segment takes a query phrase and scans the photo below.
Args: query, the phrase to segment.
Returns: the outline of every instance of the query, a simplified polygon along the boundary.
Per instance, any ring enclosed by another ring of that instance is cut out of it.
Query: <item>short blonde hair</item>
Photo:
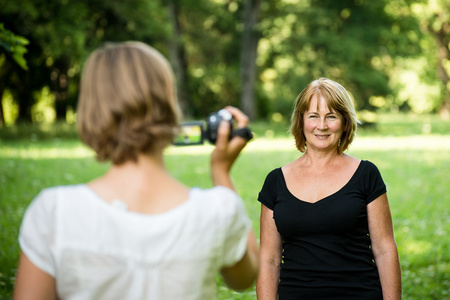
[[[130,160],[136,161],[139,153],[152,153],[162,149],[172,142],[178,130],[179,110],[176,94],[173,72],[168,61],[155,49],[141,42],[125,42],[114,44],[109,44],[94,51],[89,57],[85,65],[82,75],[77,113],[77,122],[80,139],[94,150],[99,161],[111,161],[115,164],[120,164]]]
[[[326,78],[322,77],[311,82],[297,97],[291,119],[291,124],[290,131],[295,139],[297,149],[302,152],[306,152],[306,139],[303,131],[304,129],[304,123],[303,114],[308,111],[312,97],[315,95],[324,97],[330,110],[334,111],[342,115],[344,120],[344,131],[342,135],[340,144],[338,145],[337,152],[341,154],[348,149],[356,134],[357,125],[359,122],[357,119],[353,101],[350,95],[343,86],[336,82]]]

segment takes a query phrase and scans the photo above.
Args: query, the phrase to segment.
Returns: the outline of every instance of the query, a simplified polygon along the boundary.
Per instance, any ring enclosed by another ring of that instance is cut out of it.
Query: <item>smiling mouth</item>
[[[319,139],[325,139],[329,137],[329,135],[314,135]]]

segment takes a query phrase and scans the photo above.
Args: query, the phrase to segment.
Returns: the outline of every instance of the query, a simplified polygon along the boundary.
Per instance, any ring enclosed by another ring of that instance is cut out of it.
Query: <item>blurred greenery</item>
[[[290,115],[294,99],[307,83],[320,76],[326,76],[343,84],[353,95],[362,125],[349,153],[359,158],[371,160],[378,165],[388,186],[403,273],[404,299],[450,299],[449,187],[450,149],[450,2],[446,0],[384,0],[374,1],[352,0],[261,0],[261,13],[255,31],[259,38],[256,61],[257,82],[254,88],[257,117],[251,125],[256,138],[246,148],[233,169],[233,176],[257,232],[259,228],[259,206],[255,198],[268,171],[299,156],[288,132]],[[104,172],[109,165],[95,163],[92,152],[78,141],[75,122],[79,75],[86,57],[93,49],[107,41],[139,40],[154,46],[171,60],[176,74],[183,68],[186,74],[183,84],[188,99],[186,115],[199,119],[226,105],[240,106],[241,89],[240,62],[244,26],[243,11],[248,0],[114,1],[20,0],[14,1],[0,0],[0,229],[0,300],[11,296],[19,250],[17,242],[18,229],[23,213],[31,199],[44,187],[88,181]],[[167,166],[179,179],[192,186],[209,187],[209,155],[212,145],[171,148],[167,149]],[[242,293],[231,292],[218,278],[218,299],[255,299],[255,289]],[[183,54],[180,67],[176,65],[173,54],[176,49]]]
[[[381,113],[376,115],[377,123],[364,123],[358,127],[357,136],[393,136],[416,135],[448,135],[450,132],[450,121],[442,120],[437,114],[431,114],[421,115],[410,113]],[[27,141],[45,141],[58,140],[77,139],[78,135],[75,123],[68,124],[67,122],[61,121],[53,123],[40,123],[36,124],[24,123],[20,123],[6,127],[0,127],[0,141],[12,141],[16,140]],[[271,118],[265,121],[256,121],[251,124],[252,130],[256,137],[273,138],[284,138],[289,137],[289,117],[282,117],[279,113],[274,113]]]
[[[25,46],[29,44],[28,40],[20,36],[16,35],[10,31],[4,28],[4,24],[0,22],[0,47],[4,49],[14,60],[22,69],[26,70],[28,69],[26,61],[24,55],[27,51]]]
[[[241,61],[244,48],[242,40],[249,20],[243,19],[246,4],[259,3],[261,8],[253,34],[257,37],[256,82],[251,88],[254,92],[255,120],[265,120],[275,113],[289,115],[296,95],[313,79],[322,76],[338,81],[353,94],[358,111],[407,112],[423,114],[440,112],[448,120],[450,112],[450,2],[446,0],[382,0],[374,1],[352,0],[220,0],[212,1],[182,0],[154,1],[142,0],[114,1],[20,0],[14,1],[0,0],[0,18],[5,30],[29,41],[24,55],[29,71],[24,70],[0,51],[0,95],[3,107],[0,111],[0,124],[12,125],[15,121],[42,122],[71,119],[77,103],[79,78],[85,59],[90,52],[105,42],[131,40],[139,40],[154,46],[170,59],[179,83],[179,98],[186,115],[199,118],[226,105],[241,106],[244,81]],[[53,111],[45,110],[40,102],[45,102]],[[0,44],[5,42],[0,34]]]
[[[405,114],[378,115],[379,121],[375,127],[361,128],[348,154],[375,162],[379,168],[387,185],[394,224],[394,228],[401,260],[403,279],[403,299],[409,300],[424,299],[450,299],[450,241],[448,237],[450,230],[450,213],[448,209],[450,202],[448,182],[450,166],[450,124],[433,115],[421,116]],[[54,125],[45,127],[28,125],[19,128],[9,127],[0,129],[0,226],[2,230],[0,238],[0,299],[7,299],[11,296],[17,264],[19,249],[17,241],[18,231],[23,214],[31,199],[42,189],[49,186],[80,183],[89,181],[107,170],[109,164],[98,164],[93,158],[93,152],[77,141],[74,126]],[[265,177],[270,170],[287,163],[301,155],[295,149],[293,141],[286,132],[288,123],[277,116],[270,122],[258,122],[251,124],[256,138],[248,144],[231,171],[236,187],[243,199],[256,232],[259,237],[259,220],[260,206],[256,199]],[[209,155],[214,147],[207,144],[201,146],[179,147],[169,147],[166,152],[166,163],[169,170],[179,179],[189,186],[210,187],[209,168]],[[255,299],[255,288],[242,293],[236,293],[226,288],[218,276],[218,299]]]

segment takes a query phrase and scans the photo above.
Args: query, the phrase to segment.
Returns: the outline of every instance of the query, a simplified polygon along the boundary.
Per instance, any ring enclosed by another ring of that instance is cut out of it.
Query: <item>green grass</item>
[[[19,140],[28,141],[35,141],[65,139],[77,139],[78,137],[76,129],[76,124],[68,124],[64,122],[58,121],[57,123],[49,124],[38,124],[20,123],[13,126],[0,127],[0,141],[6,141],[11,140],[15,141]]]
[[[377,128],[362,129],[349,151],[351,155],[374,162],[379,168],[387,185],[402,267],[404,299],[450,299],[450,211],[449,181],[450,175],[450,128],[448,121],[442,121],[435,117],[393,116],[380,116]],[[109,165],[95,163],[91,152],[69,133],[51,129],[46,133],[31,128],[25,134],[17,136],[4,134],[0,129],[0,299],[9,299],[13,287],[19,251],[17,240],[18,231],[23,213],[31,199],[44,187],[85,182],[103,173]],[[259,216],[260,206],[256,199],[266,175],[272,169],[281,166],[298,157],[299,153],[295,150],[293,140],[286,135],[286,124],[254,123],[254,128],[257,138],[248,145],[233,168],[232,173],[237,188],[243,199],[257,234],[259,234]],[[175,176],[190,186],[209,187],[209,157],[212,145],[172,148],[167,149],[166,164]],[[218,277],[218,299],[256,299],[254,288],[244,293],[236,293],[226,288]]]

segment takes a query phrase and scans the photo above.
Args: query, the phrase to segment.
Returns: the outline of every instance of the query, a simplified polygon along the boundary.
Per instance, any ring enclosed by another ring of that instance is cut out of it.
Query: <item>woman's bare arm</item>
[[[257,299],[260,300],[275,300],[277,299],[280,270],[282,255],[282,238],[277,230],[275,222],[273,218],[273,211],[266,207],[265,205],[261,204],[260,233],[260,270],[256,285]]]
[[[15,285],[13,299],[16,300],[26,299],[47,300],[56,299],[56,287],[54,278],[34,265],[23,252],[21,252]]]
[[[369,229],[373,252],[380,278],[384,300],[396,300],[401,299],[401,292],[402,288],[401,279],[401,272],[397,247],[395,242],[391,215],[389,207],[387,195],[385,193],[373,201],[367,206]]]

